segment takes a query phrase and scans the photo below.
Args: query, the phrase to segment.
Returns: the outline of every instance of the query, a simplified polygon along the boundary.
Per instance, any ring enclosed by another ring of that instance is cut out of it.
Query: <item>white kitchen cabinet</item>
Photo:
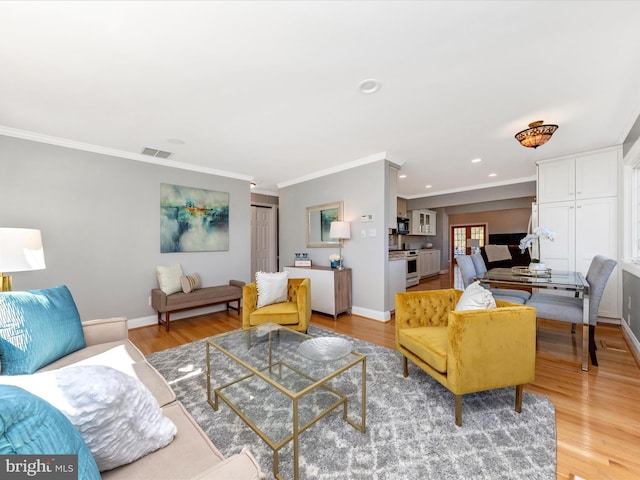
[[[397,197],[397,216],[403,218],[408,218],[407,215],[408,215],[407,208],[407,200],[400,197]]]
[[[421,250],[418,254],[418,270],[421,278],[432,276],[438,274],[440,269],[440,250]]]
[[[606,150],[564,159],[538,162],[538,202],[543,203],[611,196],[617,196],[618,164],[618,150]]]
[[[352,304],[352,270],[348,267],[340,270],[327,267],[298,267],[286,266],[283,271],[287,271],[290,278],[309,278],[311,283],[311,306],[312,310],[331,315],[336,319],[338,315],[344,312],[351,312]]]
[[[619,150],[615,149],[575,156],[575,158],[541,162],[538,166],[538,225],[548,228],[557,233],[555,241],[540,240],[541,260],[551,268],[557,270],[579,271],[585,275],[594,256],[599,254],[618,259],[618,233],[617,224],[618,200],[617,191]],[[619,318],[619,291],[618,268],[615,268],[608,282],[600,306],[599,314],[604,317]]]
[[[439,274],[440,270],[440,250],[430,250],[428,259],[429,261],[429,275],[434,275]]]
[[[436,212],[429,210],[413,210],[410,218],[411,222],[410,229],[411,234],[416,235],[436,235]]]

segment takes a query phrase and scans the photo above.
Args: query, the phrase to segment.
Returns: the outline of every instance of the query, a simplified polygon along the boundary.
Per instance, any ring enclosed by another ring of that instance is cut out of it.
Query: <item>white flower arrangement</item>
[[[533,232],[529,234],[521,240],[519,246],[522,253],[528,248],[532,247],[535,241],[537,249],[536,255],[540,256],[540,239],[546,239],[550,241],[554,241],[556,233],[552,231],[545,227],[536,227]],[[532,262],[538,261],[539,263],[540,258],[532,258]]]
[[[340,261],[342,259],[340,255],[338,254],[332,254],[329,256],[329,260],[333,262],[336,261]]]

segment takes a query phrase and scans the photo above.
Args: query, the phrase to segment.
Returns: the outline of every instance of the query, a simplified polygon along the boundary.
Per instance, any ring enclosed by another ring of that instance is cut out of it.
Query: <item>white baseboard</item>
[[[391,315],[389,311],[384,312],[358,307],[352,307],[352,314],[372,319],[377,321],[386,322],[390,321]]]
[[[622,321],[621,323],[624,336],[625,336],[634,352],[633,352],[635,359],[640,359],[640,343],[626,322]]]
[[[182,319],[208,313],[224,310],[226,309],[226,304],[222,304],[211,307],[195,309],[181,312],[172,313],[170,317],[171,322]],[[130,329],[153,325],[157,325],[157,314],[150,316],[128,319],[128,328]]]

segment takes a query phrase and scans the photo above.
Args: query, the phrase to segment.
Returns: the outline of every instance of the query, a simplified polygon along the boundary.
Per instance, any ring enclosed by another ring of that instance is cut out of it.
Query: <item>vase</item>
[[[531,262],[528,267],[530,271],[546,271],[547,268],[545,263],[540,263],[542,262],[537,263]]]
[[[338,260],[334,260],[336,261],[330,261],[331,268],[335,269],[339,268],[340,264],[340,261]]]

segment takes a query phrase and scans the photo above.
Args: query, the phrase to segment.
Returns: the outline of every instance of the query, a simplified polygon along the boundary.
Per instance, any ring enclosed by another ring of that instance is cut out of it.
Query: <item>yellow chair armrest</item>
[[[447,373],[449,388],[456,394],[463,394],[477,391],[529,383],[535,380],[536,311],[532,308],[524,305],[480,310],[475,310],[449,313],[448,324],[449,329],[447,363]]]
[[[305,278],[298,286],[297,295],[297,302],[299,317],[300,331],[307,331],[311,316],[311,287],[309,278]]]
[[[243,294],[242,317],[242,325],[244,329],[250,328],[250,316],[257,308],[257,287],[255,282],[252,282],[243,286]]]

